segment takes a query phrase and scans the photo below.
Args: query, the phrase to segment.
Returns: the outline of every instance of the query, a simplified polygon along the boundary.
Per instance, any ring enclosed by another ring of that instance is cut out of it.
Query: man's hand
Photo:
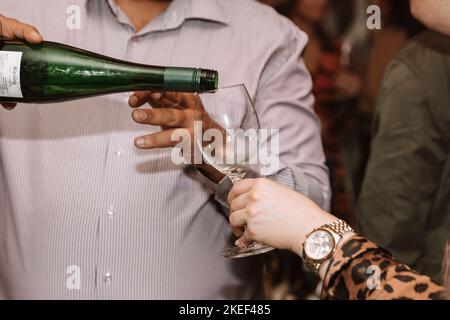
[[[221,129],[208,115],[204,109],[198,95],[187,93],[163,92],[136,92],[129,98],[129,105],[133,108],[137,108],[147,103],[154,107],[151,109],[141,109],[132,111],[132,117],[135,122],[147,125],[160,126],[163,130],[157,133],[142,136],[135,139],[136,148],[143,149],[171,148],[176,146],[180,141],[172,141],[172,135],[176,129],[186,129],[190,134],[192,143],[194,140],[194,125],[195,121],[201,121],[203,130],[212,128]],[[199,165],[198,168],[209,178],[216,183],[220,181],[224,176],[209,165]]]
[[[43,41],[43,38],[40,34],[38,30],[34,27],[30,25],[22,23],[16,20],[9,18],[0,15],[0,36],[4,38],[13,39],[19,39],[24,40],[30,43],[37,44]],[[14,108],[16,104],[8,103],[3,103],[2,106],[7,109],[10,110]]]

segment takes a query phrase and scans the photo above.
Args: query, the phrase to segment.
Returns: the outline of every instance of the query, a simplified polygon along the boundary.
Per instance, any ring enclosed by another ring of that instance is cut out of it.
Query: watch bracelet
[[[327,228],[341,236],[348,232],[354,232],[354,229],[350,226],[344,221],[339,219],[332,223],[327,225],[324,225],[323,228]]]

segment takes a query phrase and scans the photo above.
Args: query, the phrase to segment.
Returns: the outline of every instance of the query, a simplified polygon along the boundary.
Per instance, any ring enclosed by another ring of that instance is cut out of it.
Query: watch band
[[[347,223],[342,220],[336,220],[336,221],[330,224],[324,226],[321,228],[326,228],[338,234],[339,236],[343,236],[345,233],[350,232],[354,232],[354,229],[347,224]]]
[[[350,232],[354,232],[354,229],[350,226],[344,221],[339,219],[332,223],[324,225],[318,228],[315,228],[312,232],[308,233],[304,243],[303,247],[304,248],[309,236],[313,233],[318,230],[325,230],[332,234],[335,239],[334,247],[332,252],[334,253],[338,245],[344,234]],[[324,260],[315,260],[309,257],[306,253],[304,249],[303,250],[303,259],[307,267],[313,271],[318,272],[322,264],[330,259],[332,255]]]

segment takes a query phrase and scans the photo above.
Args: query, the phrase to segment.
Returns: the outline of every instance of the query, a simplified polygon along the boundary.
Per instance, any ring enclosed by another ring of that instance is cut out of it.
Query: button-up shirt
[[[188,166],[174,164],[170,158],[171,150],[137,150],[133,143],[134,137],[159,131],[159,127],[145,126],[133,122],[127,102],[130,92],[57,104],[37,105],[19,104],[14,111],[0,110],[0,298],[23,299],[200,299],[259,298],[261,259],[228,260],[220,255],[233,239],[226,216],[213,195],[222,187],[208,182]],[[319,123],[314,113],[310,77],[300,56],[307,42],[307,36],[270,8],[250,0],[174,0],[166,10],[137,33],[129,19],[114,1],[87,0],[1,0],[0,13],[36,26],[47,40],[64,43],[127,61],[156,65],[200,67],[219,70],[221,86],[243,83],[247,87],[264,128],[280,129],[280,170],[274,173],[274,178],[313,198],[317,203],[326,208],[329,200],[329,186],[320,136]]]

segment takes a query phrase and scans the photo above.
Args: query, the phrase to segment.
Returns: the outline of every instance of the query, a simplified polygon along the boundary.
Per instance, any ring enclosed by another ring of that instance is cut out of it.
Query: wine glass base
[[[223,253],[224,257],[233,259],[242,258],[258,255],[266,253],[271,251],[275,248],[259,243],[256,242],[244,248],[236,247],[228,249],[226,249]]]

